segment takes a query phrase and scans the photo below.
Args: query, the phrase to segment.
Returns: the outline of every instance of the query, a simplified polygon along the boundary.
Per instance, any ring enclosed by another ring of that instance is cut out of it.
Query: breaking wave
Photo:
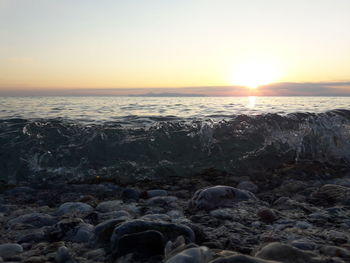
[[[334,110],[323,113],[296,113],[284,115],[273,114],[255,115],[239,115],[209,119],[188,119],[172,117],[143,117],[127,116],[116,121],[94,124],[62,119],[0,119],[0,138],[1,180],[6,183],[16,184],[22,181],[81,181],[97,177],[142,180],[170,176],[185,176],[213,168],[231,173],[242,171],[264,170],[276,168],[284,163],[308,160],[320,162],[350,164],[350,110]]]

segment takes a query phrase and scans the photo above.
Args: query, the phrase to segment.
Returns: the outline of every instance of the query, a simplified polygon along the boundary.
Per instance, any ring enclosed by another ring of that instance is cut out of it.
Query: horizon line
[[[201,86],[175,87],[161,87],[117,88],[39,88],[4,88],[0,89],[0,96],[150,96],[192,96],[267,96],[350,96],[350,81],[322,81],[320,82],[283,82],[273,83],[261,86],[256,89],[252,89],[242,86],[235,85]]]

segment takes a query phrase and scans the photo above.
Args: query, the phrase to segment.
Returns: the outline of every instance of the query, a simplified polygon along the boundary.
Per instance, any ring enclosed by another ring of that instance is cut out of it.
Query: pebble
[[[152,206],[169,207],[176,207],[176,202],[178,199],[177,197],[171,196],[155,196],[157,197],[153,197],[147,200],[147,205]]]
[[[209,262],[212,258],[212,253],[207,247],[203,246],[199,247],[196,247],[187,249],[177,254],[166,261],[166,263],[204,263]]]
[[[231,207],[235,202],[251,200],[257,200],[254,194],[250,192],[245,190],[241,190],[233,187],[227,186],[215,186],[196,191],[189,204],[190,209],[196,209],[211,210],[216,209],[220,207]]]
[[[250,191],[250,192],[255,193],[258,191],[258,186],[253,183],[254,182],[248,181],[244,181],[240,182],[237,186],[238,189]]]
[[[140,197],[140,192],[137,190],[129,188],[122,190],[121,198],[125,201],[129,200],[138,201]]]
[[[315,192],[311,195],[315,198],[323,200],[326,202],[331,203],[341,203],[349,205],[350,203],[350,188],[348,187],[332,184],[326,184],[321,187]]]
[[[126,220],[122,219],[116,218],[117,219],[113,219],[107,220],[95,226],[94,231],[95,239],[95,243],[105,243],[109,242],[110,239],[114,228],[115,228],[115,226],[125,221]]]
[[[73,213],[88,213],[92,211],[93,211],[93,207],[88,204],[80,202],[66,202],[61,205],[56,212],[57,215],[61,215]]]
[[[217,260],[210,261],[210,263],[280,263],[280,262],[268,260],[258,259],[260,258],[253,257],[246,255],[232,255],[234,256],[229,256],[221,258],[215,259]]]
[[[158,231],[152,230],[151,230],[130,234],[123,235],[120,239],[116,248],[117,256],[122,256],[131,253],[137,254],[143,257],[149,257],[157,255],[162,255],[164,251],[165,241],[163,234]]]
[[[7,259],[11,258],[18,255],[23,252],[23,249],[21,245],[14,243],[7,243],[5,244],[1,244],[0,247],[0,257],[1,257],[6,260]]]
[[[48,226],[55,224],[58,220],[54,217],[53,216],[41,213],[29,213],[31,214],[26,214],[19,216],[16,218],[9,220],[7,224],[11,227],[12,226],[16,224],[24,224],[39,228],[39,227]]]
[[[35,242],[45,241],[47,238],[47,236],[44,230],[45,229],[37,229],[33,230],[29,233],[22,235],[18,238],[18,243]]]
[[[140,209],[137,207],[135,203],[133,203],[125,204],[123,201],[119,200],[112,200],[108,201],[102,202],[97,205],[96,210],[103,213],[119,211],[120,210],[124,210],[133,215],[139,214],[140,213]]]
[[[286,244],[284,244],[275,242],[267,245],[257,252],[255,256],[263,259],[279,261],[287,263],[297,262],[300,263],[308,263],[313,262],[313,261],[316,256],[315,254],[310,252],[304,251]]]
[[[55,262],[58,263],[74,263],[76,262],[72,257],[69,252],[68,248],[64,246],[61,246],[57,251],[55,258]]]
[[[67,233],[63,239],[63,240],[80,243],[84,243],[88,242],[93,239],[94,235],[94,226],[89,224],[82,223]]]
[[[267,208],[262,208],[258,210],[257,214],[260,220],[265,223],[270,224],[277,220],[277,216],[275,212],[271,209]]]
[[[309,223],[304,221],[297,221],[295,225],[295,227],[302,229],[305,229],[312,228],[312,224]]]
[[[291,243],[291,245],[299,249],[304,250],[309,250],[311,251],[316,249],[316,245],[315,243],[310,241],[311,240],[303,239],[296,239],[298,240],[293,240]]]
[[[151,198],[161,196],[166,196],[168,195],[168,191],[160,189],[155,189],[153,190],[149,190],[146,192],[146,196],[147,198]]]
[[[320,248],[320,252],[325,255],[328,256],[335,257],[339,257],[345,259],[350,260],[350,251],[347,249],[340,247],[336,246],[332,246],[328,245]]]
[[[113,248],[118,248],[120,239],[125,235],[127,235],[145,231],[152,230],[158,231],[164,235],[166,241],[174,239],[180,235],[184,236],[186,240],[191,241],[195,241],[195,235],[191,228],[181,224],[177,224],[161,222],[157,222],[141,220],[137,219],[138,220],[132,220],[121,224],[114,228],[111,238],[111,244]]]

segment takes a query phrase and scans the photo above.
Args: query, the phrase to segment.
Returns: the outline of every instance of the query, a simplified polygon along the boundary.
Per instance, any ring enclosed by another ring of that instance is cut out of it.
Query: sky
[[[182,91],[186,86],[190,92],[205,88],[208,95],[225,86],[229,91],[223,94],[240,94],[239,89],[246,92],[252,87],[269,94],[295,93],[299,90],[312,95],[320,95],[327,91],[336,94],[350,94],[350,0],[344,0],[175,0],[73,0],[0,0],[0,92],[31,92],[38,91],[53,92],[59,90],[88,90],[101,91],[114,89],[161,88]],[[283,88],[284,93],[276,86]]]

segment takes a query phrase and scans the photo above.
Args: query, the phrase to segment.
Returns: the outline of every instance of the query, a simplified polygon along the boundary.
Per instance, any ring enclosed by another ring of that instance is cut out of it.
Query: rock
[[[58,249],[58,250],[55,257],[55,262],[58,263],[74,263],[76,262],[72,257],[69,252],[68,248],[64,246],[63,246]]]
[[[39,227],[48,226],[55,224],[58,220],[54,217],[46,214],[40,213],[32,213],[23,215],[8,221],[8,226],[12,227],[13,225],[18,224],[24,224],[39,228]]]
[[[281,197],[275,201],[274,204],[275,208],[277,208],[283,210],[301,209],[302,210],[309,213],[318,211],[319,209],[312,206],[306,203],[299,202],[294,200],[287,197]]]
[[[44,256],[32,256],[30,257],[25,259],[24,263],[45,263],[47,262],[47,258]]]
[[[315,212],[308,215],[308,221],[312,222],[313,223],[323,224],[327,223],[327,222],[330,218],[330,216],[324,212]]]
[[[97,262],[104,262],[103,257],[105,257],[106,253],[104,249],[103,248],[99,248],[99,249],[92,250],[85,253],[84,257],[88,259],[93,260]]]
[[[178,236],[174,242],[170,240],[167,243],[164,250],[164,261],[165,261],[171,258],[182,251],[188,249],[188,248],[197,247],[197,245],[191,243],[186,245],[186,242],[183,236]]]
[[[63,240],[68,241],[70,241],[80,243],[84,243],[88,242],[93,239],[94,235],[94,226],[89,224],[81,223],[73,229],[67,232],[63,238]]]
[[[171,220],[170,216],[169,216],[165,214],[148,214],[141,217],[142,220],[149,221],[158,221],[171,222]]]
[[[250,191],[250,192],[255,193],[258,191],[258,186],[253,183],[254,182],[248,181],[244,181],[240,182],[237,186],[238,189]]]
[[[92,212],[82,216],[83,221],[90,224],[95,225],[99,223],[99,213],[94,211],[95,212]]]
[[[156,189],[152,190],[148,190],[146,193],[146,198],[151,198],[161,196],[166,196],[168,195],[168,191],[159,189]]]
[[[111,219],[103,222],[97,225],[94,230],[95,238],[95,243],[100,243],[104,244],[110,241],[111,236],[113,232],[113,229],[119,224],[124,222],[126,220],[122,219],[117,219]]]
[[[349,187],[350,189],[350,178],[337,178],[333,180],[332,180],[331,184],[340,185],[340,186]]]
[[[321,187],[315,192],[312,195],[313,198],[319,199],[325,201],[323,202],[332,203],[337,203],[350,204],[350,188],[348,187],[338,185],[330,184],[326,184]]]
[[[315,243],[310,241],[306,239],[300,239],[296,240],[293,240],[291,243],[291,245],[299,249],[304,250],[314,250],[316,249],[316,245]]]
[[[257,200],[254,194],[250,192],[245,190],[241,190],[228,186],[215,186],[196,191],[189,204],[189,209],[196,209],[211,210],[216,209],[220,207],[231,207],[235,202],[242,201],[253,200]]]
[[[118,251],[119,243],[120,239],[125,235],[128,235],[145,231],[152,230],[158,231],[163,234],[166,241],[170,240],[174,240],[176,238],[181,235],[185,237],[185,239],[191,242],[195,242],[195,237],[194,233],[191,228],[184,225],[178,224],[169,223],[161,222],[156,222],[140,220],[133,220],[121,224],[114,229],[111,239],[112,248],[114,248],[114,251]]]
[[[6,205],[0,204],[0,213],[7,213],[11,211],[12,210],[16,209],[16,206],[8,205]]]
[[[288,179],[283,182],[279,188],[279,190],[280,192],[285,194],[286,195],[300,192],[307,188],[308,185],[304,182],[303,181],[295,180]]]
[[[304,251],[294,247],[288,245],[275,242],[267,245],[260,250],[255,256],[259,258],[270,260],[280,261],[284,263],[305,263],[320,262],[322,261],[317,261],[316,256],[315,254],[310,252]]]
[[[42,229],[36,229],[27,234],[23,235],[21,235],[18,239],[18,243],[35,242],[45,241],[47,238],[47,236],[44,230]]]
[[[79,197],[80,198],[76,200],[76,201],[89,204],[90,205],[93,207],[95,207],[98,203],[98,199],[91,195],[83,195]]]
[[[101,202],[96,208],[97,211],[104,213],[116,211],[120,210],[124,210],[128,212],[133,214],[137,214],[140,212],[139,210],[134,203],[128,204],[124,204],[123,201],[119,200],[113,200],[109,201]]]
[[[72,231],[78,226],[84,222],[82,219],[78,218],[67,218],[60,221],[48,230],[48,235],[50,239],[51,240],[56,241],[64,239],[69,232],[72,233],[71,231]]]
[[[79,202],[66,202],[60,206],[56,212],[56,214],[61,216],[62,215],[72,213],[88,213],[92,211],[93,211],[93,207],[85,203]]]
[[[174,219],[178,219],[183,217],[184,215],[183,211],[179,210],[171,210],[166,213],[169,217],[170,217]]]
[[[138,190],[132,189],[127,188],[122,191],[121,197],[124,201],[129,200],[131,200],[138,201],[140,197],[140,192]]]
[[[265,223],[270,224],[277,220],[277,216],[273,209],[266,208],[262,208],[258,210],[257,214],[260,220]]]
[[[18,255],[23,252],[23,248],[19,244],[13,243],[7,243],[5,244],[1,244],[0,247],[0,257],[1,257],[6,260],[7,259],[11,258]]]
[[[339,257],[345,259],[350,260],[350,251],[344,248],[336,246],[322,246],[320,250],[321,253],[327,256],[334,257]]]
[[[115,211],[104,213],[98,213],[98,218],[99,222],[108,221],[106,220],[115,219],[124,219],[122,220],[132,219],[133,217],[128,212],[123,210],[118,210],[120,211]]]
[[[150,206],[171,207],[175,207],[173,206],[176,205],[176,200],[177,202],[178,198],[173,196],[157,196],[152,198],[151,198],[148,200],[147,200],[146,204]]]
[[[332,241],[337,244],[342,244],[347,243],[348,239],[349,239],[347,235],[343,232],[338,231],[334,230],[325,230],[323,233],[323,234],[327,239]]]
[[[205,263],[209,262],[212,258],[212,254],[208,248],[203,246],[199,247],[196,247],[187,249],[177,254],[166,261],[166,263]]]
[[[260,259],[258,258],[245,255],[232,255],[234,256],[230,256],[216,259],[212,261],[209,262],[211,263],[279,263],[281,262],[266,260]]]
[[[233,216],[234,210],[233,210],[229,208],[222,208],[220,209],[216,209],[211,211],[210,214],[212,216],[223,220],[228,219],[228,220],[233,218]]]
[[[5,195],[9,195],[9,196],[21,194],[30,194],[28,195],[35,193],[35,190],[33,188],[25,186],[19,186],[21,187],[16,187],[12,189],[8,190],[4,192]]]
[[[142,257],[149,257],[157,255],[161,255],[163,254],[165,242],[164,237],[160,232],[153,230],[146,231],[132,234],[127,234],[122,236],[119,241],[117,250],[115,252],[117,257],[125,255],[131,253],[136,254]]]
[[[295,227],[299,228],[300,229],[307,229],[312,227],[312,224],[309,223],[305,221],[297,221],[295,225]]]

